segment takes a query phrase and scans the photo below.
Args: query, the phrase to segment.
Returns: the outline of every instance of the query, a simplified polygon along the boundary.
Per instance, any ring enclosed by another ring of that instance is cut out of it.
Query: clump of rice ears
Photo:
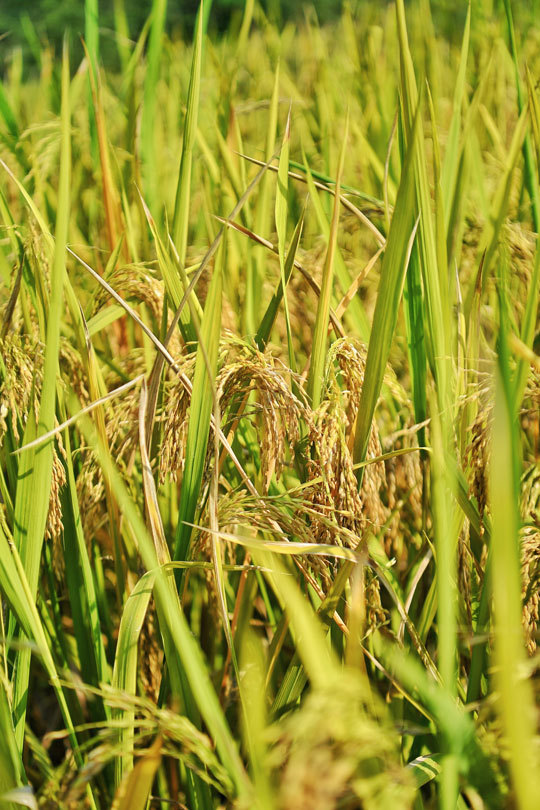
[[[514,32],[510,1],[503,18],[464,6],[458,29],[446,29],[436,1],[353,7],[323,27],[311,8],[296,27],[276,27],[252,1],[227,35],[207,34],[208,6],[202,4],[191,43],[165,33],[166,3],[155,0],[147,26],[131,36],[121,1],[115,5],[121,74],[101,61],[99,4],[86,0],[86,59],[75,66],[67,38],[62,57],[44,43],[35,69],[6,44],[0,110],[0,807],[87,808],[94,810],[166,807],[306,810],[536,807],[540,790],[538,686],[540,603],[540,414],[538,192],[540,143],[539,48],[525,8]]]

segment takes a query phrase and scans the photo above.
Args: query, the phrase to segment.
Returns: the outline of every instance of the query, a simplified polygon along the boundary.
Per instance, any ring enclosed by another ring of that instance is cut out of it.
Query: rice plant
[[[25,48],[6,42],[0,93],[0,808],[225,808],[266,810],[536,808],[540,791],[538,644],[540,565],[540,426],[539,283],[540,47],[533,9],[507,1],[463,4],[450,25],[438,2],[346,3],[333,22],[320,23],[313,5],[293,22],[283,22],[278,5],[247,1],[226,32],[214,33],[211,2],[201,2],[191,37],[167,31],[166,0],[153,0],[146,24],[132,32],[123,0],[114,3],[114,31],[101,26],[98,0],[86,0],[83,61],[72,32],[56,50],[24,17]],[[116,68],[103,59],[103,41],[118,49]]]

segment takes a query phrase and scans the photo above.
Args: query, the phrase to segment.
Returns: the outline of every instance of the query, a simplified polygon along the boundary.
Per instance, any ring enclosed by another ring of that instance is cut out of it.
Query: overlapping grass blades
[[[159,199],[156,194],[158,165],[156,150],[155,129],[155,121],[158,109],[158,100],[157,91],[167,4],[167,0],[153,0],[148,50],[148,61],[145,79],[143,113],[141,125],[141,149],[145,170],[145,197],[149,200],[150,210],[157,217],[157,207]]]
[[[189,559],[189,544],[198,503],[209,436],[219,345],[221,330],[222,284],[223,253],[216,260],[201,325],[193,383],[193,391],[190,407],[190,417],[186,449],[186,459],[179,506],[174,555],[175,560]],[[179,584],[182,578],[178,576]]]
[[[252,252],[253,262],[253,267],[246,280],[246,331],[249,335],[256,331],[260,311],[262,286],[265,275],[265,251],[257,248]],[[279,102],[279,62],[276,70],[273,90],[270,102],[269,118],[267,127],[265,151],[265,161],[269,162],[275,149]],[[265,172],[261,185],[255,216],[255,232],[264,236],[264,229],[268,227],[271,197],[271,176]],[[248,7],[246,3],[246,17],[248,13]]]
[[[1,581],[0,586],[12,611],[27,639],[19,654],[19,672],[15,671],[16,677],[12,689],[13,699],[22,689],[21,684],[26,678],[26,687],[28,691],[28,667],[23,656],[29,657],[34,643],[41,658],[48,677],[53,688],[65,723],[77,762],[82,766],[82,758],[69,708],[43,625],[37,610],[32,592],[19,554],[14,545],[10,549],[10,541],[1,528],[0,539],[2,562],[0,573]],[[25,780],[24,768],[20,751],[21,746],[17,738],[17,726],[11,726],[10,718],[4,715],[5,727],[4,767],[10,761],[13,768],[10,779],[17,785],[21,785]],[[96,807],[93,795],[89,790],[89,799],[92,807]],[[17,719],[17,703],[11,709],[13,716]],[[4,685],[2,689],[7,696],[7,691]]]
[[[275,220],[278,244],[278,251],[282,292],[287,334],[288,356],[291,371],[296,372],[296,364],[294,353],[289,307],[287,298],[286,261],[286,232],[288,209],[288,179],[290,144],[291,114],[289,110],[279,161],[275,209]]]
[[[205,668],[201,651],[191,634],[169,574],[158,562],[155,547],[143,521],[131,499],[110,455],[101,443],[93,427],[88,421],[88,417],[83,416],[80,421],[81,427],[103,466],[107,470],[117,499],[138,543],[138,548],[147,570],[155,575],[154,590],[164,624],[162,631],[168,635],[172,645],[169,651],[169,664],[173,670],[181,663],[202,716],[206,722],[230,776],[240,793],[246,789],[246,777],[236,748],[214,690]]]
[[[73,463],[70,456],[71,450],[69,434],[65,433],[64,438],[66,447],[67,489],[63,505],[64,523],[64,535],[67,585],[71,607],[73,613],[75,633],[82,674],[85,682],[95,687],[109,680],[109,671],[101,631],[101,621],[98,608],[98,598],[92,572],[91,562],[86,545],[81,520]],[[107,717],[107,711],[101,712],[102,707],[98,706],[98,712]]]
[[[354,442],[354,461],[356,465],[365,459],[375,410],[379,396],[396,324],[404,283],[418,224],[414,222],[414,163],[417,146],[417,141],[420,136],[420,109],[418,109],[412,126],[411,137],[402,173],[393,215],[382,264],[380,282],[370,338],[364,379]],[[360,467],[357,476],[361,482],[364,467]]]
[[[58,204],[51,278],[51,287],[46,318],[46,348],[44,362],[44,377],[37,426],[29,418],[25,438],[26,442],[53,429],[55,415],[60,329],[62,318],[64,282],[70,199],[71,145],[70,135],[69,64],[67,45],[64,46],[62,73],[61,149]],[[30,450],[19,464],[19,480],[15,502],[14,539],[27,577],[32,599],[36,598],[42,547],[49,502],[46,498],[35,500],[35,492],[50,492],[53,458],[53,440],[34,450]],[[30,662],[30,650],[22,650],[18,655],[14,670],[13,703],[15,710],[15,733],[21,751],[23,744]]]
[[[514,399],[509,366],[508,324],[508,306],[506,298],[506,279],[502,276],[499,289],[500,313],[499,353],[495,384],[495,396],[490,475],[490,488],[493,525],[492,534],[493,550],[492,583],[494,607],[494,676],[498,685],[499,698],[497,707],[508,738],[510,765],[518,808],[532,809],[537,801],[539,786],[539,759],[535,744],[534,700],[530,682],[524,677],[525,659],[521,636],[521,598],[519,528],[519,513],[518,509],[521,463],[515,415],[517,404]]]
[[[525,181],[530,200],[533,221],[536,232],[540,232],[540,197],[538,171],[538,158],[535,162],[531,134],[528,130],[523,137],[523,149],[525,176]],[[521,330],[521,339],[525,345],[531,347],[535,329],[534,325],[537,319],[539,293],[540,289],[540,252],[537,240],[536,257],[530,283]],[[520,77],[518,57],[511,5],[509,0],[505,0],[505,9],[507,17],[511,51],[515,69],[515,77],[519,110],[527,109],[523,97],[522,83]],[[538,157],[538,145],[540,141],[538,102],[536,92],[531,85],[529,72],[527,72],[529,105],[532,122],[532,131],[535,137]],[[518,358],[518,372],[515,379],[515,395],[518,403],[522,396],[528,371],[526,363],[523,358]]]
[[[185,264],[186,251],[188,239],[189,214],[193,152],[196,137],[201,77],[204,13],[205,4],[201,2],[197,19],[194,41],[194,48],[187,102],[180,163],[173,218],[172,234],[179,256],[181,264]]]
[[[447,407],[448,387],[449,383],[448,360],[449,309],[443,306],[441,290],[448,288],[448,267],[440,265],[440,255],[437,249],[437,239],[427,176],[427,164],[422,124],[420,119],[418,137],[415,142],[414,170],[415,182],[416,204],[420,219],[419,228],[419,254],[425,300],[425,313],[427,328],[427,340],[428,356],[436,382],[439,407],[443,410]],[[398,31],[400,46],[401,86],[401,100],[405,141],[408,146],[413,129],[412,124],[419,100],[413,65],[408,42],[404,6],[402,0],[398,0],[396,7]]]
[[[153,590],[155,578],[153,572],[148,572],[140,579],[131,593],[125,607],[119,629],[118,642],[112,679],[112,686],[122,692],[131,695],[136,695],[138,660],[138,645],[141,631]],[[121,716],[124,724],[119,731],[119,740],[125,751],[122,756],[117,758],[115,762],[115,776],[117,787],[121,783],[123,776],[133,768],[133,728],[135,716],[135,711],[128,713],[124,711],[116,713]]]
[[[510,3],[487,18],[473,3],[456,10],[457,30],[446,30],[435,0],[348,8],[334,25],[320,26],[311,12],[296,26],[275,27],[252,1],[219,33],[205,1],[188,43],[166,33],[167,2],[155,0],[150,19],[138,31],[123,0],[114,2],[116,31],[104,29],[107,8],[86,0],[86,60],[72,78],[27,21],[24,31],[38,64],[34,75],[18,50],[5,66],[0,94],[0,310],[0,801],[101,807],[190,806],[293,810],[300,806],[394,808],[533,807],[537,793],[538,500],[538,285],[540,262],[536,233],[540,118],[536,77],[540,53],[522,8],[514,32]],[[115,39],[123,74],[107,67],[109,36]]]
[[[328,244],[323,271],[320,294],[317,308],[309,373],[307,384],[307,392],[314,410],[318,408],[321,402],[324,371],[327,353],[327,341],[330,307],[334,274],[334,264],[337,245],[337,239],[339,224],[340,202],[340,183],[345,161],[348,133],[348,118],[341,148],[336,181],[332,219],[329,235]],[[282,280],[284,275],[282,270]]]

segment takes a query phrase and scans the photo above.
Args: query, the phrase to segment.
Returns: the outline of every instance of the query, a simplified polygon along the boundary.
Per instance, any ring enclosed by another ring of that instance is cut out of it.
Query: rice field
[[[101,28],[97,0],[86,0],[83,61],[74,31],[56,48],[25,20],[26,47],[3,42],[0,132],[0,807],[191,810],[429,810],[536,810],[540,793],[539,625],[540,583],[540,338],[539,301],[540,31],[535,3],[462,2],[449,12],[438,2],[346,3],[334,22],[319,23],[315,6],[306,5],[298,20],[278,23],[252,0],[220,35],[212,27],[212,3],[201,3],[192,36],[166,29],[166,0],[153,0],[143,30],[133,32],[122,0],[115,2],[115,29]],[[103,45],[115,49],[115,65],[102,58]]]

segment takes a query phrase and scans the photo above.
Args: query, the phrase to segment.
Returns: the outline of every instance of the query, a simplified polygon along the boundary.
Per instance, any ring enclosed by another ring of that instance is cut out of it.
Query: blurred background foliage
[[[54,46],[56,52],[66,29],[71,32],[73,54],[82,60],[82,45],[77,46],[85,31],[85,0],[2,0],[0,7],[0,70],[4,69],[14,49],[22,49],[24,67],[30,71],[36,64],[41,46],[46,42]],[[256,6],[255,19],[268,19],[277,24],[286,24],[308,15],[315,15],[320,23],[327,23],[339,17],[345,5],[349,7],[353,14],[362,13],[363,24],[380,19],[381,6],[390,4],[391,0],[319,0],[313,3],[302,0],[261,0]],[[136,39],[151,12],[152,0],[99,0],[101,60],[106,68],[113,69],[117,67],[117,51],[114,41],[115,20],[121,15],[128,21],[130,37]],[[431,0],[431,12],[437,29],[446,39],[459,41],[464,23],[468,0]],[[240,27],[246,0],[212,0],[208,26],[211,33],[234,33],[236,27]],[[167,5],[167,27],[170,34],[191,39],[198,2],[194,0],[168,0]],[[534,25],[540,11],[540,0],[521,0],[515,6],[515,14],[523,31]],[[474,4],[476,16],[492,16],[502,10],[502,0],[477,0]]]

